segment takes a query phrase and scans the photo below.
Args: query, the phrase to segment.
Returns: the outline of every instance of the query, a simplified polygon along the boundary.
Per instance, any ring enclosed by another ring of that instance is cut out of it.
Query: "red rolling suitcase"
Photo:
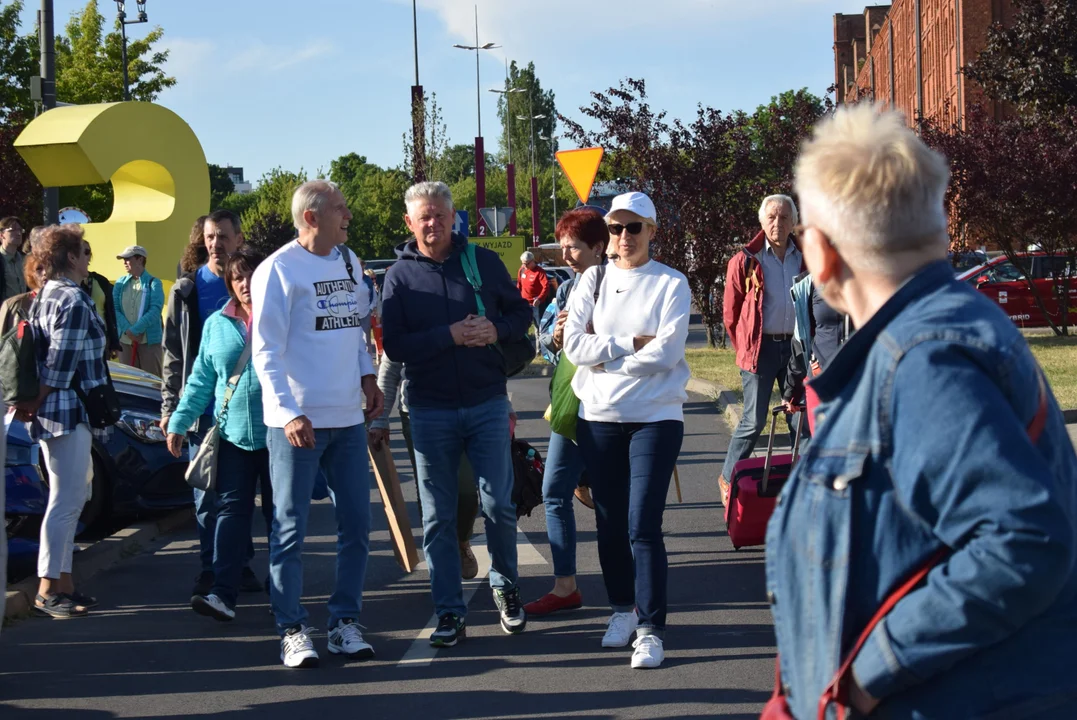
[[[767,452],[765,458],[745,458],[734,465],[730,487],[730,494],[725,513],[728,534],[735,548],[764,545],[767,525],[775,506],[777,496],[791,472],[792,467],[799,455],[799,448],[804,422],[804,412],[801,413],[792,454],[773,455],[773,449],[777,417],[785,411],[782,406],[773,409]]]

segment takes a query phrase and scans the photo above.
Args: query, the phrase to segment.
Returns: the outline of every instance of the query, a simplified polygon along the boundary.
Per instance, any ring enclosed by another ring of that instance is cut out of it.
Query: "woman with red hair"
[[[543,491],[547,528],[554,568],[555,582],[553,590],[541,598],[526,605],[525,610],[529,616],[544,616],[560,610],[582,607],[582,598],[576,583],[576,529],[572,502],[584,469],[579,447],[570,439],[551,431],[544,472]],[[577,278],[588,269],[605,261],[604,253],[609,236],[602,214],[596,209],[585,207],[567,212],[558,223],[554,232],[563,253],[565,263],[575,274],[574,278],[561,284],[554,300],[547,308],[540,323],[539,341],[544,357],[555,366],[560,360],[567,314],[567,304]]]

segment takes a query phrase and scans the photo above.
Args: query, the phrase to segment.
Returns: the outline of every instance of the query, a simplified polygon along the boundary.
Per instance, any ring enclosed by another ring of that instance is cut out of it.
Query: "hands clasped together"
[[[469,315],[464,319],[449,326],[455,344],[467,347],[480,347],[496,343],[498,339],[497,329],[489,319],[483,316]]]

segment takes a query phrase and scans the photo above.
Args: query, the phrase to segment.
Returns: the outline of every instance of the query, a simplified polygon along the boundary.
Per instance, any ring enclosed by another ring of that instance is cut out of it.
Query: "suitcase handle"
[[[760,491],[762,495],[766,495],[768,491],[768,484],[770,475],[774,441],[777,418],[780,414],[784,414],[785,410],[784,406],[777,406],[771,410],[772,417],[766,457],[764,467]],[[805,421],[806,410],[801,410],[800,415],[800,420],[798,424],[794,442],[792,461],[794,465],[799,457],[799,449]]]

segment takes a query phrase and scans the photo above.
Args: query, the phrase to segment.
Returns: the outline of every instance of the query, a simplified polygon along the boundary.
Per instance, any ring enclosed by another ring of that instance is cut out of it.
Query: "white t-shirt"
[[[570,298],[564,333],[564,354],[578,368],[571,385],[581,402],[579,417],[590,421],[627,423],[683,419],[682,405],[687,399],[686,386],[691,374],[684,356],[692,301],[688,282],[683,274],[654,260],[639,268],[624,270],[608,263],[597,306],[593,295],[598,269],[590,268],[577,280]],[[637,336],[655,336],[654,340],[637,352],[632,339]],[[588,322],[593,324],[593,335],[587,332]]]
[[[316,429],[352,427],[364,422],[361,377],[376,374],[366,343],[360,319],[369,314],[368,297],[364,287],[360,293],[350,278],[341,252],[337,248],[328,256],[317,256],[293,240],[261,263],[252,277],[252,300],[254,315],[252,327],[252,357],[262,388],[264,419],[266,426],[280,428],[304,414]],[[362,272],[361,262],[351,253],[354,277],[358,279]]]

